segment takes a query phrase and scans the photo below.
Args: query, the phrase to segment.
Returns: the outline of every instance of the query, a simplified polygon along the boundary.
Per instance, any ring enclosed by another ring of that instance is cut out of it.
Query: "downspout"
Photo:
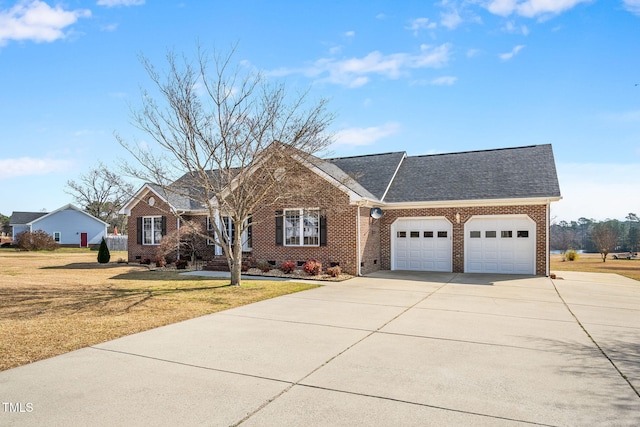
[[[356,233],[357,239],[356,244],[357,242],[356,266],[357,264],[357,276],[361,276],[361,241],[360,234],[361,232],[360,225],[361,227],[360,212],[361,207],[360,202],[357,205],[356,221],[357,227]]]
[[[551,200],[547,199],[546,208],[546,263],[546,276],[549,277],[550,275],[550,222],[550,201]]]

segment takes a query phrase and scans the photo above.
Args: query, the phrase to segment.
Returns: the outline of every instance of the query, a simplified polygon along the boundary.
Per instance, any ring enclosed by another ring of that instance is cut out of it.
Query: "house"
[[[99,245],[103,237],[107,236],[107,223],[70,204],[51,212],[13,212],[10,218],[10,224],[13,230],[12,235],[15,242],[16,235],[23,231],[33,231],[42,230],[53,237],[56,242],[62,246],[75,247],[87,247]]]
[[[304,182],[309,188],[309,194],[292,201],[259,209],[253,213],[250,234],[243,237],[243,251],[250,253],[253,259],[278,265],[287,259],[300,263],[312,258],[320,260],[324,266],[339,265],[348,274],[365,274],[378,270],[421,270],[425,271],[549,275],[549,243],[550,203],[561,199],[551,144],[409,157],[405,152],[398,152],[318,160],[293,176],[285,175],[283,179]],[[188,197],[164,194],[157,185],[147,184],[127,203],[122,211],[130,216],[129,235],[139,237],[128,241],[129,261],[153,257],[155,249],[164,235],[180,227],[176,212],[208,221],[206,212]],[[205,258],[211,258],[222,253],[213,245]]]

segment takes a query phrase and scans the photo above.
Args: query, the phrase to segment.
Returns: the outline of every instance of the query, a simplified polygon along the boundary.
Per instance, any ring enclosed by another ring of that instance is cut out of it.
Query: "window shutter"
[[[143,218],[141,217],[137,217],[136,220],[137,225],[136,230],[137,240],[137,244],[142,244],[142,240],[143,232],[142,228]]]
[[[278,247],[283,245],[283,211],[278,209],[275,213],[275,219],[276,223],[275,230],[275,243]]]
[[[166,216],[162,216],[161,221],[161,232],[162,236],[165,236],[167,233],[167,220]]]
[[[327,235],[326,216],[321,214],[320,219],[320,246],[326,246],[327,244]]]

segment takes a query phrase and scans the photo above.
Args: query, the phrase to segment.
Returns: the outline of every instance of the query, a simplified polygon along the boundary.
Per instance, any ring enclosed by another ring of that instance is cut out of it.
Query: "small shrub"
[[[154,260],[156,267],[165,267],[166,265],[166,261],[164,256],[162,255],[157,255]]]
[[[326,269],[326,273],[332,277],[338,277],[341,275],[342,271],[341,267],[339,266],[335,266]]]
[[[110,259],[110,252],[104,237],[103,237],[100,244],[97,257],[97,261],[102,264],[106,264],[109,263]]]
[[[174,263],[176,259],[174,255],[170,254],[169,254],[165,256],[165,261],[166,265],[169,265]]]
[[[151,263],[151,259],[147,257],[143,257],[140,261],[140,264],[145,265],[150,265]]]
[[[294,261],[288,260],[281,264],[280,269],[283,273],[288,274],[292,273],[296,268],[296,264]]]
[[[314,275],[316,276],[321,274],[322,272],[322,264],[317,260],[309,259],[311,260],[307,260],[303,266],[303,270],[309,275]]]
[[[117,258],[119,259],[115,262],[119,264],[125,263],[128,264],[128,261],[123,258]]]
[[[37,230],[33,232],[26,231],[21,232],[16,235],[16,241],[15,243],[18,249],[24,251],[38,251],[43,250],[52,251],[58,249],[59,247],[52,236],[41,230]]]
[[[272,267],[269,263],[263,262],[258,265],[258,268],[264,273],[271,271]]]
[[[578,260],[579,256],[577,252],[575,250],[571,249],[567,251],[566,251],[564,255],[565,260],[568,261],[574,261]]]
[[[180,259],[175,262],[176,268],[177,269],[186,269],[186,268],[188,265],[188,261],[185,259]]]

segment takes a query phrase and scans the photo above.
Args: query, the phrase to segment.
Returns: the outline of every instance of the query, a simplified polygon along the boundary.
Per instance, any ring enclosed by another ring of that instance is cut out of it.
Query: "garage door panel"
[[[452,271],[452,259],[451,224],[443,218],[423,218],[419,219],[399,219],[392,229],[394,248],[392,255],[394,269],[401,269],[431,271],[443,271],[448,272]],[[405,237],[400,237],[399,231],[405,231]]]
[[[465,272],[516,274],[535,274],[535,225],[530,219],[523,217],[516,218],[507,216],[501,217],[497,216],[489,218],[476,217],[469,220],[465,226]]]

